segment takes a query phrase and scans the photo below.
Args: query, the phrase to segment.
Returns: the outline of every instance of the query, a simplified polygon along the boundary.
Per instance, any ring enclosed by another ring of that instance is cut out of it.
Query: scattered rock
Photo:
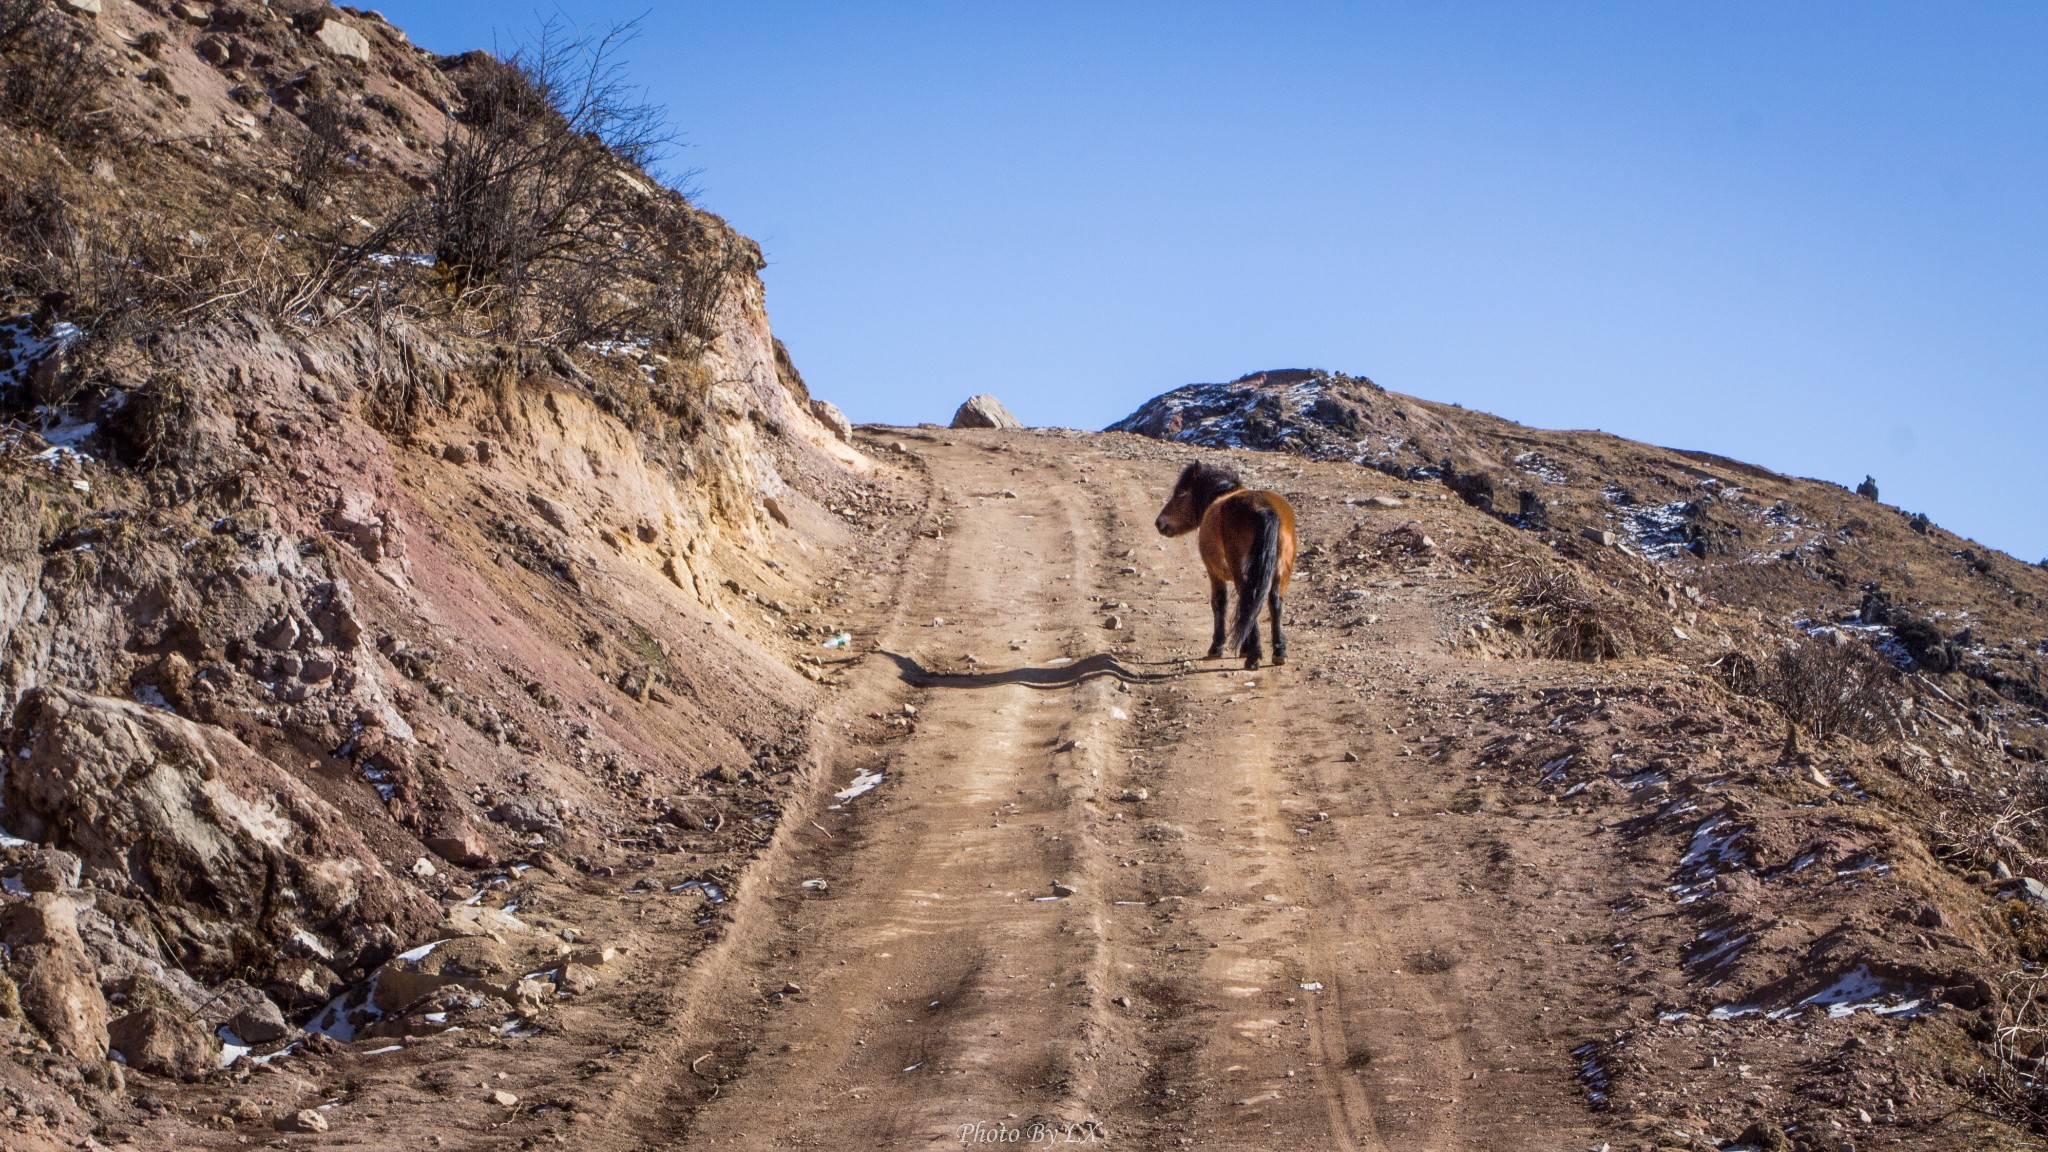
[[[1073,897],[1077,892],[1077,888],[1062,882],[1055,882],[1051,885],[1053,896],[1061,898]]]
[[[596,969],[583,964],[573,962],[562,965],[556,974],[556,985],[559,990],[570,995],[577,995],[594,990],[600,982],[600,975]]]
[[[1120,630],[1123,626],[1123,622],[1120,616],[1115,614],[1107,615],[1102,623],[1105,630]]]
[[[459,465],[467,465],[475,462],[478,455],[474,444],[456,443],[452,442],[444,445],[442,452],[443,457],[446,461]]]
[[[495,860],[489,844],[480,831],[464,820],[457,824],[452,824],[426,838],[424,844],[432,852],[451,863],[470,868],[487,867]]]
[[[960,406],[953,417],[950,427],[957,429],[1014,429],[1024,427],[1002,404],[997,398],[989,394],[978,394],[971,397]]]
[[[292,1031],[279,1006],[266,997],[262,997],[240,1009],[228,1022],[229,1031],[248,1044],[263,1044],[282,1039]]]
[[[107,1030],[110,1048],[120,1054],[129,1066],[157,1075],[186,1080],[197,1080],[218,1067],[219,1053],[217,1040],[196,1022],[168,1008],[151,1005],[117,1019]]]
[[[1615,546],[1617,539],[1614,533],[1610,531],[1591,527],[1582,528],[1581,535],[1586,539],[1604,547],[1610,547]]]
[[[839,440],[850,443],[853,438],[853,428],[849,420],[837,406],[828,401],[813,397],[810,402],[810,409],[814,417],[834,434]]]
[[[1873,501],[1879,500],[1879,489],[1873,477],[1867,475],[1855,490],[1857,495]]]
[[[280,1117],[274,1124],[279,1130],[287,1132],[316,1134],[328,1132],[329,1123],[324,1114],[316,1109],[302,1109]]]
[[[526,498],[529,506],[551,525],[561,532],[575,535],[581,527],[580,519],[574,511],[561,503],[539,493],[529,493]]]
[[[2022,899],[2038,907],[2048,907],[2048,886],[2031,877],[2024,877],[2012,881],[2001,889],[2001,895],[2007,899]]]
[[[1342,762],[1349,763],[1357,763],[1360,759],[1356,752],[1351,750],[1346,750],[1340,758]]]
[[[314,37],[336,55],[362,63],[368,63],[371,55],[371,46],[366,36],[360,31],[336,19],[330,18],[323,22]]]
[[[516,1106],[520,1099],[516,1094],[501,1089],[492,1091],[489,1098],[496,1104],[502,1107],[510,1108]]]

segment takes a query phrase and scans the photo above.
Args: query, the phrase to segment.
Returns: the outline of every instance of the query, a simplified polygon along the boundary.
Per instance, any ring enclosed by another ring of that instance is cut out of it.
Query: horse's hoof
[[[1285,665],[1287,661],[1285,653],[1276,653],[1273,662],[1275,667]]]
[[[1253,670],[1257,670],[1261,665],[1261,660],[1257,657],[1249,657],[1245,660],[1244,669],[1248,671]]]
[[[1212,648],[1203,655],[1202,660],[1214,660],[1219,659],[1223,656],[1220,648]]]

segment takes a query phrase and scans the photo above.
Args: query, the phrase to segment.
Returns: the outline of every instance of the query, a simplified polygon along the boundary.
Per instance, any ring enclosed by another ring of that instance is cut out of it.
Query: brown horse
[[[1283,597],[1292,580],[1296,548],[1295,517],[1290,503],[1277,492],[1246,489],[1235,471],[1198,462],[1189,464],[1181,473],[1170,498],[1154,522],[1160,534],[1173,538],[1199,528],[1198,547],[1210,578],[1214,627],[1211,645],[1204,659],[1217,659],[1224,653],[1228,585],[1238,585],[1238,607],[1228,637],[1232,650],[1245,657],[1245,669],[1258,669],[1262,656],[1257,620],[1261,602],[1269,604],[1275,664],[1285,664],[1287,649],[1281,623]]]

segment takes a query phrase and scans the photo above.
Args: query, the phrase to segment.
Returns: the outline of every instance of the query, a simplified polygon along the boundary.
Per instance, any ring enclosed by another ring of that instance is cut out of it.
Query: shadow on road
[[[1234,670],[1230,666],[1203,668],[1188,660],[1126,663],[1107,653],[1098,653],[1056,666],[1028,667],[972,673],[939,673],[926,668],[913,657],[883,650],[879,653],[896,663],[901,680],[914,686],[972,689],[1018,684],[1041,689],[1067,688],[1099,678],[1112,678],[1128,683],[1153,683],[1181,679],[1191,675],[1226,674]]]

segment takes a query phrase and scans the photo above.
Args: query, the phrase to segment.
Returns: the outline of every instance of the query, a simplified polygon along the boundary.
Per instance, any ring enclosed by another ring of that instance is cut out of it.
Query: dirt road
[[[1540,826],[1509,851],[1492,820],[1447,814],[1461,781],[1412,757],[1397,696],[1448,672],[1428,587],[1388,596],[1370,640],[1341,650],[1311,617],[1295,623],[1293,664],[1246,674],[1233,663],[1183,663],[1206,644],[1206,587],[1190,544],[1160,539],[1150,525],[1173,471],[1157,458],[1121,458],[1048,437],[952,434],[920,445],[942,532],[917,540],[896,598],[836,722],[846,734],[879,731],[870,760],[840,766],[834,789],[877,771],[882,784],[850,800],[822,794],[786,859],[763,862],[763,914],[696,984],[703,1001],[740,1010],[703,1013],[670,1055],[676,1079],[648,1093],[667,1102],[633,1119],[638,1093],[613,1116],[667,1146],[817,1147],[1076,1140],[1140,1147],[1418,1149],[1585,1148],[1592,1116],[1567,1054],[1589,1025],[1543,991],[1558,970],[1599,964],[1598,952],[1540,906],[1512,912],[1497,899]],[[1569,846],[1545,883],[1597,901],[1605,872],[1596,854]]]

